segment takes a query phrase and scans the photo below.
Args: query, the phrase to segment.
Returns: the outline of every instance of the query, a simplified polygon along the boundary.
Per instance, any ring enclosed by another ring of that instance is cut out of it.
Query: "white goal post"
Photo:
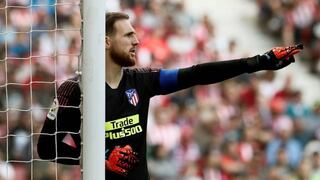
[[[82,106],[83,119],[82,122],[82,164],[83,180],[89,180],[93,179],[98,180],[105,180],[105,167],[104,163],[105,159],[105,138],[104,134],[105,114],[105,1],[101,0],[82,0],[83,30],[83,43],[82,70],[81,83],[83,95]]]

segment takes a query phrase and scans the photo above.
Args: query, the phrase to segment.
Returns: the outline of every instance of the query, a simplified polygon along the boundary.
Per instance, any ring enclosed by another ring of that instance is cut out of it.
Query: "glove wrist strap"
[[[247,63],[248,68],[247,69],[247,73],[253,73],[257,71],[262,70],[261,66],[260,61],[261,56],[259,55],[257,55],[255,56],[251,58],[250,58],[246,61]]]

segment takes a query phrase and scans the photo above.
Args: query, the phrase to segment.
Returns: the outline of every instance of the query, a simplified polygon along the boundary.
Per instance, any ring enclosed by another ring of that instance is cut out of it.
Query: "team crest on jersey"
[[[133,105],[135,106],[137,105],[139,101],[139,97],[137,92],[136,89],[128,89],[130,90],[126,90],[125,92],[128,99],[128,102]]]

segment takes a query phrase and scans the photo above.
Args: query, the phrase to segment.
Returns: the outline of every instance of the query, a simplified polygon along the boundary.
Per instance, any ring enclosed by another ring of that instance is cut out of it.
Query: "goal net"
[[[37,152],[37,144],[44,121],[55,97],[57,96],[57,90],[64,81],[81,73],[82,41],[83,40],[82,29],[83,18],[82,13],[82,0],[1,0],[0,3],[0,179],[14,180],[41,179],[81,179],[81,166],[67,166],[40,159]],[[69,107],[72,108],[82,108],[80,107]],[[55,132],[54,136],[59,132]]]

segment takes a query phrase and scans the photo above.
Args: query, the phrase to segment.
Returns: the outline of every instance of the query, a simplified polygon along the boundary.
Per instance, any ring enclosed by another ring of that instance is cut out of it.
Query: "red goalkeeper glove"
[[[249,69],[249,73],[261,70],[277,70],[283,68],[287,66],[295,61],[294,55],[298,53],[303,49],[303,44],[299,44],[297,45],[285,47],[276,47],[267,52],[262,55],[260,55],[253,59],[248,61]]]
[[[133,152],[131,146],[127,145],[124,147],[122,147],[116,146],[111,152],[108,159],[106,160],[105,161],[105,166],[107,170],[114,172],[123,176],[127,176],[130,170],[134,168],[138,162],[137,153]]]

